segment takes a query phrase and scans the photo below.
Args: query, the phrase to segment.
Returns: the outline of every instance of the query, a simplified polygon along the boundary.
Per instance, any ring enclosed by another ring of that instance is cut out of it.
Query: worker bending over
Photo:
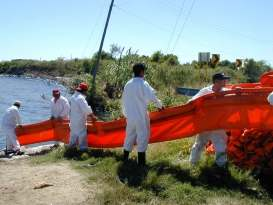
[[[97,119],[93,112],[91,108],[88,104],[85,98],[88,90],[88,85],[85,83],[80,83],[75,92],[72,96],[70,101],[71,105],[70,118],[70,137],[69,146],[71,147],[75,147],[78,141],[80,151],[86,151],[88,147],[87,138],[87,118],[89,117],[91,118],[93,122]]]
[[[201,133],[197,136],[194,144],[191,150],[190,157],[189,161],[194,165],[197,163],[200,158],[201,153],[203,149],[209,140],[212,142],[215,148],[216,154],[216,158],[215,162],[218,167],[225,167],[227,160],[227,155],[226,151],[227,143],[227,136],[225,130],[219,129],[221,130],[206,131]],[[214,93],[219,93],[228,90],[225,88],[226,82],[231,78],[222,73],[215,73],[212,78],[213,84],[200,90],[196,95],[192,97],[191,101],[196,99],[207,94]]]
[[[21,102],[19,101],[15,101],[13,105],[7,109],[3,117],[2,122],[2,129],[6,136],[6,152],[9,153],[11,152],[19,155],[24,153],[20,150],[20,145],[18,140],[17,139],[16,133],[15,130],[17,126],[22,126],[21,118],[19,114],[19,109],[21,106]]]

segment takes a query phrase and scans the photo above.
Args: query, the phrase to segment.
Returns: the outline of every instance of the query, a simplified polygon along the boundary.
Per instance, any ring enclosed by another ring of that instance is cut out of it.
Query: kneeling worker
[[[7,153],[12,152],[19,155],[22,154],[24,153],[20,151],[20,145],[17,139],[16,135],[15,130],[17,126],[22,126],[21,118],[19,114],[19,109],[21,105],[21,102],[19,101],[15,101],[13,105],[7,109],[3,117],[2,122],[2,129],[6,136],[6,151]]]

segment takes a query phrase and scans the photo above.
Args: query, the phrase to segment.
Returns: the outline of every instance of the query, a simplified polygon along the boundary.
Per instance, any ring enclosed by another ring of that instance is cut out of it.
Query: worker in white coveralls
[[[271,106],[272,104],[273,106],[273,92],[272,92],[268,95],[267,100]]]
[[[21,105],[21,102],[19,101],[15,101],[13,105],[7,109],[3,117],[2,122],[2,129],[4,133],[6,136],[6,145],[7,149],[6,152],[9,153],[11,152],[19,155],[24,153],[21,151],[20,150],[20,145],[17,139],[16,135],[15,130],[17,126],[21,127],[22,122],[19,113],[19,109]]]
[[[52,92],[52,94],[53,98],[52,98],[50,103],[51,113],[51,119],[57,119],[61,120],[63,119],[67,119],[69,118],[70,106],[68,101],[65,97],[61,95],[60,90],[56,89],[55,88]]]
[[[221,130],[206,131],[201,133],[197,136],[194,144],[191,150],[190,156],[189,160],[191,164],[195,165],[198,161],[200,158],[201,153],[203,149],[209,140],[212,142],[215,148],[216,155],[215,164],[219,167],[225,167],[227,160],[226,148],[227,146],[227,136],[225,130],[219,129]],[[192,97],[191,101],[196,99],[207,94],[213,93],[217,93],[228,90],[228,89],[225,88],[226,82],[231,78],[222,73],[215,73],[212,78],[213,84],[200,90],[196,95]]]
[[[124,88],[122,96],[122,110],[127,122],[126,131],[126,136],[124,144],[124,161],[127,161],[129,157],[129,154],[132,150],[134,144],[137,143],[138,157],[138,165],[146,165],[146,158],[145,154],[148,145],[150,133],[150,121],[149,116],[147,111],[147,107],[148,103],[153,102],[159,109],[163,109],[161,101],[156,97],[154,89],[144,80],[145,65],[141,63],[138,63],[133,66],[134,77],[127,82]]]
[[[86,94],[88,90],[88,85],[82,81],[76,89],[75,93],[72,95],[70,103],[71,110],[70,113],[70,136],[69,147],[75,147],[78,141],[80,151],[86,151],[88,147],[87,138],[87,118],[90,117],[93,122],[97,119],[93,112],[91,108],[88,104],[85,98],[86,98]]]

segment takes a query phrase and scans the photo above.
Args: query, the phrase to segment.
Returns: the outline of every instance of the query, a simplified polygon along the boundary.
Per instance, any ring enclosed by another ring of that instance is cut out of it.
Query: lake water
[[[58,88],[61,90],[62,95],[69,98],[69,93],[67,89],[63,86],[54,81],[37,78],[16,77],[4,76],[0,76],[0,124],[5,111],[8,107],[12,105],[15,100],[20,100],[22,103],[21,107],[19,111],[22,119],[23,124],[35,123],[49,118],[50,116],[50,104],[51,94],[53,89]],[[2,131],[0,129],[0,149],[3,149],[5,146],[5,137]]]

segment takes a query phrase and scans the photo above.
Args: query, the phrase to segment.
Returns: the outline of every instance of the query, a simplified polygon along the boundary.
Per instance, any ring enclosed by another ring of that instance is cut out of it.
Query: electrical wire
[[[135,14],[131,12],[126,10],[127,9],[122,8],[119,6],[115,5],[116,8],[121,11],[127,14],[136,18],[142,22],[147,23],[145,24],[149,24],[158,29],[162,31],[166,32],[170,31],[167,28],[160,26],[147,19]]]
[[[180,8],[179,13],[176,19],[176,21],[171,34],[168,42],[167,48],[167,52],[169,51],[170,45],[173,39],[173,37],[175,33],[178,23],[178,22],[182,15],[185,3],[186,0],[183,0],[182,4]]]
[[[104,5],[103,4],[100,8],[100,10],[96,19],[94,26],[92,28],[86,43],[84,48],[82,52],[82,56],[83,58],[89,46],[91,40],[97,27],[99,22],[101,21],[99,20],[103,18],[102,17]]]
[[[188,12],[186,18],[185,16],[185,20],[177,37],[174,44],[172,51],[173,52],[178,43],[179,40],[185,28],[185,26],[190,16],[193,9],[194,5],[196,1],[197,0],[193,0],[190,8]]]

